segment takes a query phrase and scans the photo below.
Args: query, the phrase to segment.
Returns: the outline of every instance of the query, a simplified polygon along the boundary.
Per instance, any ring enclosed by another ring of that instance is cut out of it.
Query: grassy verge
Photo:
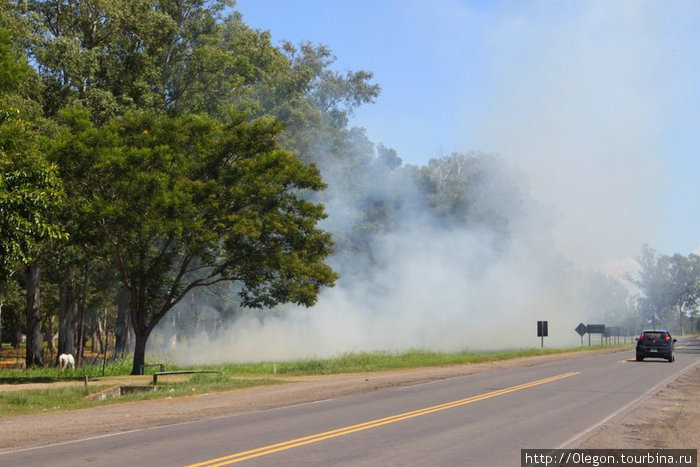
[[[93,365],[85,365],[81,368],[69,369],[62,371],[55,367],[33,368],[28,370],[16,369],[8,369],[0,370],[0,384],[50,383],[59,381],[82,380],[87,376],[92,379],[103,377],[102,370],[102,365],[97,364]],[[130,374],[133,362],[129,359],[118,359],[110,362],[105,366],[104,373],[104,377],[108,377],[121,376]]]
[[[15,391],[0,391],[0,417],[5,416],[79,409],[132,401],[149,400],[226,391],[261,385],[282,384],[279,380],[267,378],[244,379],[232,378],[227,375],[194,375],[189,381],[159,384],[157,391],[138,392],[118,397],[108,396],[102,399],[90,397],[112,387],[107,385],[90,385],[87,389],[80,385],[64,386],[55,388]]]
[[[81,384],[45,389],[10,391],[0,391],[0,416],[76,409],[126,401],[143,400],[226,391],[259,385],[278,384],[284,381],[273,378],[281,376],[320,375],[360,372],[376,372],[412,368],[456,365],[497,361],[521,357],[569,353],[601,348],[595,347],[511,350],[492,352],[475,352],[443,353],[420,350],[414,350],[401,353],[384,352],[352,353],[328,359],[311,359],[276,363],[268,362],[253,364],[234,364],[215,366],[197,366],[198,369],[219,370],[221,374],[196,374],[184,382],[159,381],[157,391],[141,392],[119,397],[108,397],[102,400],[87,397],[110,387],[101,384],[100,380],[107,380],[111,377],[126,377],[131,369],[131,361],[115,361],[106,366],[104,378],[100,364],[62,372],[56,368],[48,368],[24,370],[0,370],[0,384],[51,383],[65,381],[83,381],[86,374],[92,382],[87,389]],[[192,369],[192,367],[179,367],[167,365],[168,370]],[[629,345],[619,347],[628,349]]]
[[[444,353],[421,350],[412,350],[401,353],[383,352],[351,353],[328,359],[312,359],[275,363],[269,362],[254,364],[232,364],[216,368],[229,373],[237,375],[268,375],[272,374],[293,376],[312,375],[322,375],[361,372],[374,372],[426,367],[444,366],[479,363],[504,360],[522,357],[568,353],[605,348],[626,348],[630,345],[619,346],[600,346],[569,348],[529,349],[510,350],[487,352],[474,352]]]

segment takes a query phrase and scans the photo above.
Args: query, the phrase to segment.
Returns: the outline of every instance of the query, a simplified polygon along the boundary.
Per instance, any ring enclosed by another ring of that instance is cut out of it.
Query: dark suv
[[[637,339],[636,352],[636,360],[641,361],[646,357],[664,358],[671,362],[675,361],[675,351],[674,344],[678,340],[673,338],[667,330],[644,330]]]

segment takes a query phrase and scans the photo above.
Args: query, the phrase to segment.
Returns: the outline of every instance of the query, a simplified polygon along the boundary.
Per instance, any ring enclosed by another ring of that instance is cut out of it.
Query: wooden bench
[[[156,385],[157,383],[158,376],[168,375],[185,374],[208,373],[214,373],[223,374],[223,371],[211,370],[179,370],[175,371],[161,371],[153,373],[153,385]]]

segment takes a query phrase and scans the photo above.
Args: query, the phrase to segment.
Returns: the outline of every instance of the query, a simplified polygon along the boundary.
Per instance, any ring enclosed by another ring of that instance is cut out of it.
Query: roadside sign
[[[593,334],[600,334],[601,336],[601,346],[603,343],[603,339],[605,332],[605,328],[606,328],[604,324],[590,324],[588,325],[587,326],[587,330],[589,337],[589,347],[590,345],[590,335]]]
[[[546,321],[537,321],[537,336],[541,338],[541,347],[543,347],[543,343],[544,337],[548,336],[548,322]]]
[[[587,327],[584,323],[580,323],[575,329],[576,332],[581,336],[583,336],[587,331]]]

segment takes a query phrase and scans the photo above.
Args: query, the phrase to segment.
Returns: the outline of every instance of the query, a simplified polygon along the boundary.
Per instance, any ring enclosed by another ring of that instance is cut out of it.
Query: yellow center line
[[[191,465],[187,467],[215,467],[228,465],[290,449],[354,433],[416,417],[441,411],[492,398],[498,396],[552,382],[580,374],[580,372],[569,372],[566,373],[478,395],[446,403],[395,415],[316,434],[237,453]]]

